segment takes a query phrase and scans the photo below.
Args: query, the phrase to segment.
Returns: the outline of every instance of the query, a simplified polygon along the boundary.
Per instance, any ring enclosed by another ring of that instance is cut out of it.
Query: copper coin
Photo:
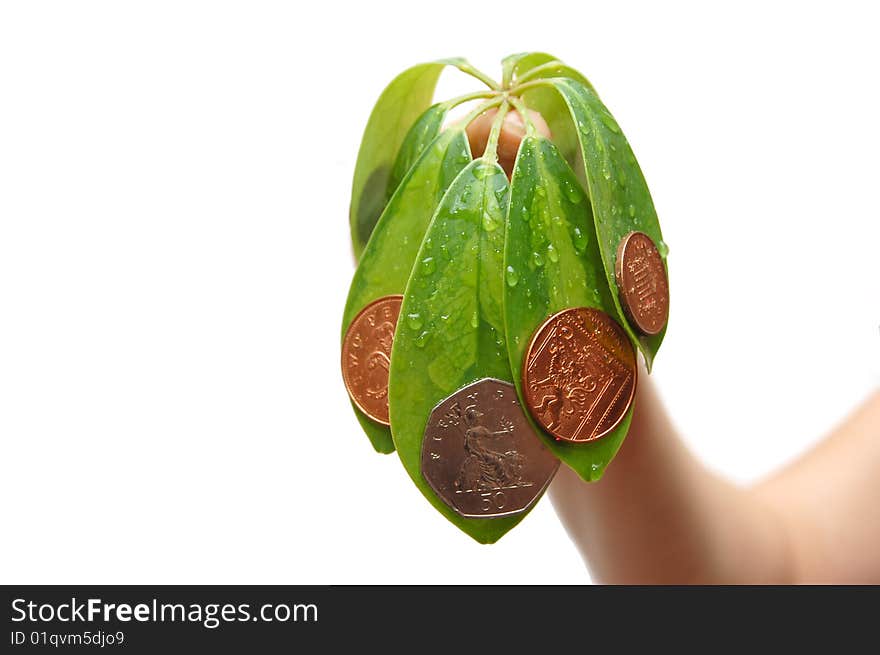
[[[374,300],[361,310],[351,323],[344,337],[342,351],[342,366],[343,378],[348,392],[355,405],[372,420],[389,426],[388,383],[391,348],[402,301],[402,295],[390,295]]]
[[[422,445],[421,470],[425,479],[441,499],[461,516],[489,518],[517,514],[532,505],[548,485],[559,465],[558,461],[535,434],[522,411],[514,386],[510,383],[491,378],[484,378],[453,393],[434,408],[428,420]]]
[[[642,333],[648,335],[656,335],[662,330],[668,320],[669,300],[669,292],[667,274],[661,257],[657,248],[649,236],[641,232],[631,232],[621,240],[618,247],[615,273],[621,303],[631,323]]]
[[[632,403],[637,381],[636,356],[629,339],[619,324],[604,312],[590,308],[570,308],[551,316],[534,333],[524,360],[523,375],[523,394],[527,407],[538,424],[555,437],[572,442],[584,442],[599,439],[615,428],[625,415]]]

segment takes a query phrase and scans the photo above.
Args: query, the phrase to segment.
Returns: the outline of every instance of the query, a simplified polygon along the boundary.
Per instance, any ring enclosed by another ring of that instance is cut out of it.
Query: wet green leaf
[[[504,224],[507,206],[508,180],[499,166],[478,158],[464,169],[445,194],[433,218],[417,258],[417,263],[407,287],[401,312],[406,318],[399,323],[392,350],[389,386],[390,414],[394,442],[405,468],[422,493],[450,521],[479,542],[493,543],[521,520],[524,514],[490,519],[461,517],[446,505],[427,484],[420,470],[421,447],[428,418],[435,405],[466,384],[485,377],[511,381],[512,377],[503,338],[504,329],[502,312]],[[419,263],[429,259],[433,265],[420,269]]]
[[[343,318],[342,333],[343,337],[351,322],[360,310],[370,302],[385,295],[403,294],[425,232],[440,198],[455,178],[471,160],[467,138],[462,128],[453,128],[442,133],[424,150],[414,165],[404,177],[378,222],[364,251],[351,284]],[[355,413],[376,450],[385,453],[393,452],[394,448],[389,429],[370,420],[352,403]]]
[[[594,215],[599,247],[609,288],[613,289],[614,315],[643,353],[649,371],[665,334],[666,327],[656,336],[642,336],[631,327],[623,311],[616,291],[615,270],[617,248],[621,239],[632,230],[644,232],[656,243],[665,262],[666,250],[654,205],[642,172],[624,135],[613,117],[596,95],[583,85],[569,79],[556,78],[550,81],[568,107],[577,130],[585,178]]]
[[[598,249],[590,203],[577,178],[552,142],[542,137],[527,137],[522,142],[512,180],[504,264],[509,277],[505,286],[505,327],[511,370],[522,371],[523,359],[533,333],[550,315],[571,307],[594,307],[614,316],[615,310]],[[533,421],[536,430],[554,454],[586,480],[597,480],[618,449],[628,429],[632,415],[632,406],[623,421],[609,434],[596,441],[576,444],[557,440],[545,432]],[[515,375],[515,384],[522,403],[522,376]]]
[[[387,198],[391,197],[406,174],[417,160],[426,147],[432,143],[440,132],[444,120],[448,112],[448,103],[438,103],[428,108],[416,121],[408,132],[397,155],[389,180],[387,191]]]

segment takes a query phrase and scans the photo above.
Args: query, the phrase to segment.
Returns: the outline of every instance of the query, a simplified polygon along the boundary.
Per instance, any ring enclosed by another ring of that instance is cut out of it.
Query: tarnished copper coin
[[[389,368],[392,342],[402,301],[402,295],[392,295],[379,298],[362,309],[352,321],[344,337],[342,351],[342,366],[343,378],[348,392],[355,405],[372,420],[389,426],[388,389]]]
[[[641,232],[631,232],[621,240],[618,247],[615,271],[621,303],[631,323],[642,333],[648,335],[658,334],[663,328],[668,320],[669,301],[669,292],[667,274],[661,257],[657,248],[649,236]]]
[[[461,516],[489,518],[510,515],[524,511],[538,498],[549,483],[560,464],[534,432],[523,413],[513,384],[491,378],[484,378],[457,391],[438,404],[429,416],[422,445],[421,470],[425,479],[442,500]]]
[[[626,334],[617,322],[600,310],[580,307],[567,309],[550,317],[535,332],[529,345],[523,365],[523,395],[528,409],[538,424],[555,437],[572,442],[584,442],[599,439],[618,425],[631,405],[637,383],[637,373],[635,352]]]

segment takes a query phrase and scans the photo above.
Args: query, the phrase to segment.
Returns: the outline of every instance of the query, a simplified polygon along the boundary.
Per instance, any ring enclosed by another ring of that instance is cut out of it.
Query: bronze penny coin
[[[354,404],[373,421],[389,426],[388,391],[389,365],[393,338],[402,301],[402,295],[391,295],[376,299],[363,308],[352,321],[344,337],[342,351],[342,372],[346,388]]]
[[[644,335],[656,335],[662,330],[668,320],[669,300],[669,292],[667,274],[661,257],[657,248],[649,236],[641,232],[631,232],[621,240],[618,247],[615,271],[621,303],[631,323]]]
[[[636,356],[629,339],[619,324],[604,312],[597,309],[580,307],[563,310],[547,319],[535,332],[527,350],[522,372],[523,394],[527,407],[537,423],[553,436],[566,441],[583,442],[599,439],[615,428],[625,415],[632,403],[637,381]]]
[[[485,377],[457,391],[436,405],[429,417],[422,442],[421,469],[424,478],[441,499],[460,516],[490,518],[511,515],[524,511],[534,503],[548,485],[559,465],[558,461],[539,439],[523,414],[512,383]]]

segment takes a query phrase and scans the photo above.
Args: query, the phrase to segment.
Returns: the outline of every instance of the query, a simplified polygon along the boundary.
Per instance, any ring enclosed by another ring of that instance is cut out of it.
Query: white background
[[[876,20],[861,3],[749,3],[637,4],[605,1],[564,3],[206,3],[3,3],[0,21],[0,582],[77,583],[588,582],[589,578],[547,500],[495,547],[478,546],[435,513],[412,485],[395,457],[374,454],[351,413],[338,369],[340,317],[353,267],[348,234],[349,191],[359,140],[374,100],[391,77],[415,62],[461,54],[497,76],[500,57],[521,50],[549,50],[589,76],[631,141],[650,185],[670,250],[672,316],[653,376],[685,440],[710,466],[742,482],[762,476],[815,442],[880,382],[880,214],[877,203],[879,141]],[[472,83],[443,78],[440,91],[449,96]]]

